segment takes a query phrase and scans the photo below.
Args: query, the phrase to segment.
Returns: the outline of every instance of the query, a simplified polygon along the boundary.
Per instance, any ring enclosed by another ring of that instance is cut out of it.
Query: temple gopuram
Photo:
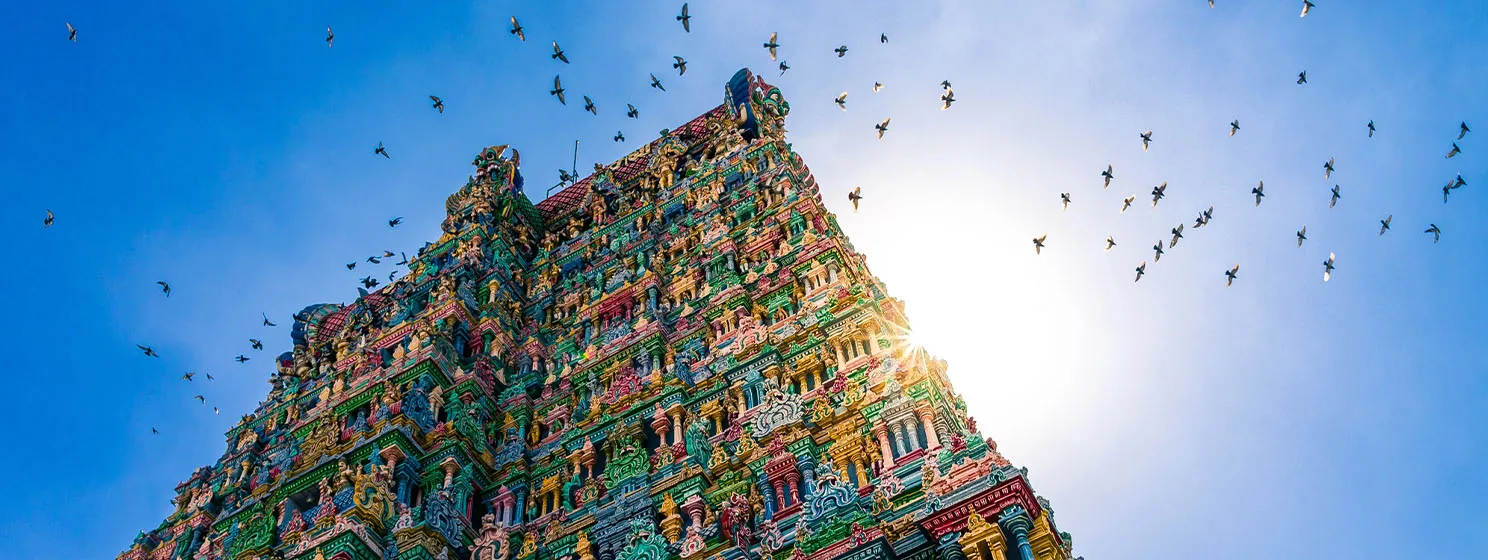
[[[476,174],[447,200],[441,238],[419,250],[404,277],[351,303],[310,305],[295,315],[292,351],[279,355],[267,398],[226,434],[227,452],[176,487],[175,511],[117,557],[123,560],[659,560],[677,558],[704,560],[1071,560],[1071,537],[1057,529],[1050,506],[978,430],[946,376],[946,364],[909,343],[902,301],[891,298],[824,206],[812,174],[784,138],[789,105],[778,89],[743,69],[725,85],[723,103],[534,205],[524,195],[517,150],[494,145],[475,157]]]

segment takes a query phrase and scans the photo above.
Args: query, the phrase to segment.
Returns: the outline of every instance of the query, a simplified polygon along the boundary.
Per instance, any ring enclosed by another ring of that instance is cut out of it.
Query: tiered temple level
[[[489,147],[476,160],[477,174],[447,200],[443,237],[421,249],[405,277],[350,304],[310,306],[296,316],[293,351],[281,356],[268,398],[227,434],[228,452],[177,487],[176,510],[157,529],[141,534],[119,559],[488,560],[832,559],[1069,560],[1070,538],[1056,530],[1048,503],[1032,494],[1024,470],[1012,467],[976,429],[945,376],[945,363],[908,344],[902,303],[888,296],[823,206],[812,175],[784,139],[785,102],[778,90],[743,69],[727,85],[723,104],[534,206],[522,195],[517,150]]]

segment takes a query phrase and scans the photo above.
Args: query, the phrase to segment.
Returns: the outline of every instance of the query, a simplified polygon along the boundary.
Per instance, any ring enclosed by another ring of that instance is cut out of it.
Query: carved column
[[[918,413],[928,441],[927,446],[928,449],[935,449],[941,446],[934,422],[934,415],[932,410],[928,408],[921,408]]]
[[[1029,532],[1033,527],[1026,511],[1021,507],[1013,506],[1003,512],[999,520],[1005,531],[1011,536],[1018,553],[1017,560],[1035,560],[1028,537]]]
[[[873,432],[880,446],[881,454],[883,459],[885,471],[892,469],[894,465],[894,457],[887,435],[887,427],[881,423],[873,428]]]

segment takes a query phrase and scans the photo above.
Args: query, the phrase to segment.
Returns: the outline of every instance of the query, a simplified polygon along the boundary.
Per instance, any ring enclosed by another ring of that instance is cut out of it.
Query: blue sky
[[[308,303],[351,301],[359,276],[342,265],[385,250],[410,251],[437,235],[444,197],[464,182],[474,153],[505,142],[521,150],[530,193],[539,198],[580,139],[580,167],[611,160],[720,101],[723,81],[746,65],[781,87],[792,104],[788,136],[815,173],[828,204],[891,293],[907,301],[917,340],[951,363],[951,377],[982,427],[1029,476],[1086,558],[1488,557],[1488,486],[1480,477],[1488,454],[1488,289],[1488,211],[1487,4],[1324,0],[1303,20],[1299,2],[996,2],[762,2],[693,2],[691,35],[674,22],[679,3],[477,2],[323,2],[313,6],[180,2],[142,6],[76,1],[0,4],[0,188],[0,231],[11,249],[4,345],[7,507],[0,514],[5,558],[110,558],[169,512],[173,485],[223,450],[222,432],[265,393],[270,356],[288,349],[289,314]],[[1148,246],[1212,204],[1216,217],[1154,263]],[[775,30],[793,70],[781,77],[759,44]],[[1482,127],[1462,141],[1463,155],[1444,159],[1461,120]],[[571,104],[561,107],[546,94],[554,74],[562,74]],[[943,113],[936,99],[942,78],[953,81],[958,103]],[[1470,182],[1443,205],[1439,187],[1460,172]],[[528,27],[525,44],[505,33],[510,14]],[[1165,180],[1169,196],[1154,209],[1144,193]],[[843,193],[862,185],[863,210],[853,215]],[[1336,252],[1339,271],[1324,285],[1321,260]],[[549,41],[560,41],[573,64],[549,60]],[[1049,248],[1035,257],[1028,239],[1047,231]],[[1118,178],[1104,191],[1097,173],[1110,163]],[[1256,208],[1248,192],[1264,179],[1267,200]],[[672,54],[691,61],[685,77],[670,70]],[[887,116],[894,122],[881,142],[870,126]],[[213,382],[179,380],[186,370],[213,373]],[[1240,279],[1227,289],[1221,272],[1238,262]],[[1154,130],[1153,150],[1142,153],[1137,132]],[[580,111],[583,94],[597,101],[599,117]],[[1445,230],[1440,244],[1421,232],[1431,222]],[[1336,209],[1326,205],[1333,183],[1345,194]],[[427,95],[445,98],[444,116],[429,109]],[[143,358],[134,344],[153,344],[161,358]],[[647,87],[651,71],[667,83],[665,94]],[[1321,164],[1332,157],[1339,171],[1324,182]],[[1148,276],[1133,284],[1132,269],[1146,259]],[[1305,224],[1310,240],[1299,250],[1293,232]],[[1139,199],[1125,215],[1116,211],[1127,193]],[[336,28],[335,48],[322,43],[326,25]],[[635,103],[641,119],[624,119],[624,103]],[[66,41],[66,21],[79,28],[77,44]],[[56,213],[56,226],[40,228],[46,208]],[[848,112],[830,102],[847,90]],[[371,154],[382,140],[392,159]],[[1376,235],[1386,214],[1395,229]],[[259,326],[264,311],[281,326]]]

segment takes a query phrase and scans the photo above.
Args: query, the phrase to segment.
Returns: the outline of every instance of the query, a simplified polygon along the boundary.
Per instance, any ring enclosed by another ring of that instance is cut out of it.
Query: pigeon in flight
[[[842,45],[833,50],[837,54],[838,58],[843,58],[848,51],[848,47],[846,45]]]
[[[152,434],[157,435],[159,435],[159,431],[155,427],[151,427],[151,430]]]
[[[665,88],[659,80],[654,74],[650,74],[651,81],[650,86],[665,92]]]
[[[1258,207],[1262,200],[1264,196],[1264,185],[1263,181],[1258,183],[1258,186],[1252,189],[1251,193],[1255,195],[1255,205]]]
[[[1154,252],[1155,250],[1154,262],[1160,261],[1160,257],[1164,252],[1163,245],[1163,241],[1160,239],[1153,247]]]
[[[843,111],[846,111],[846,105],[845,107],[846,100],[848,93],[844,91],[835,98],[834,101]]]
[[[1430,227],[1425,230],[1424,229],[1424,233],[1429,233],[1434,235],[1433,243],[1439,242],[1441,234],[1441,229],[1435,224],[1429,224]]]
[[[1331,252],[1328,258],[1323,264],[1325,268],[1323,275],[1323,281],[1327,282],[1330,280],[1331,274],[1335,267],[1335,254]]]
[[[561,169],[559,170],[560,176],[560,182],[565,183],[576,180],[576,176],[567,170]]]
[[[378,280],[374,278],[369,275],[360,280],[365,288],[371,289],[378,285]]]
[[[46,216],[43,220],[44,228],[50,228],[54,222],[54,216],[52,212],[48,209],[46,212]]]
[[[1444,204],[1448,202],[1448,197],[1451,191],[1460,187],[1455,181],[1449,181],[1442,189],[1443,194],[1443,198]]]
[[[1040,236],[1033,238],[1032,242],[1033,242],[1035,248],[1036,254],[1041,254],[1041,250],[1045,245],[1044,243],[1047,237],[1047,233],[1045,233]]]
[[[1314,7],[1314,3],[1310,0],[1303,0],[1303,6],[1299,17],[1305,18],[1305,16],[1309,13],[1310,9]]]
[[[214,379],[212,375],[209,373],[204,373],[205,376],[208,381],[210,381]]]
[[[1330,158],[1323,166],[1325,173],[1325,180],[1329,179],[1331,178],[1331,174],[1334,170],[1335,159],[1330,157]]]
[[[73,25],[67,21],[66,26],[68,30],[68,39],[72,42],[76,43],[77,41],[76,36],[77,32]]]
[[[219,410],[218,408],[214,406],[212,409],[214,414],[220,414]]]
[[[881,44],[885,44],[889,41],[888,40],[886,33],[881,33],[881,35],[880,40]]]
[[[1230,124],[1231,129],[1229,135],[1231,137],[1235,136],[1235,135],[1240,129],[1239,125],[1238,120],[1233,120]]]
[[[622,131],[617,131],[616,135],[611,139],[615,142],[624,142],[625,138]]]
[[[948,90],[952,89],[952,87],[951,83],[947,80],[943,80],[940,84],[941,85],[943,89]]]
[[[1370,120],[1367,125],[1368,131],[1368,138],[1372,138],[1376,130],[1375,126],[1374,121]]]
[[[673,68],[679,70],[679,76],[685,74],[687,62],[683,57],[674,55],[674,61]]]
[[[1108,168],[1101,173],[1101,175],[1104,179],[1104,184],[1103,188],[1108,188],[1110,183],[1114,178],[1113,170],[1114,171],[1113,165],[1108,164]]]
[[[262,350],[263,346],[262,342],[260,340],[251,338],[249,339],[251,347],[255,350]]]
[[[763,47],[769,50],[770,56],[772,61],[777,60],[777,49],[779,45],[777,41],[778,34],[773,31],[768,41],[763,44]]]
[[[1066,192],[1067,193],[1061,193],[1060,195],[1062,206],[1062,210],[1066,210],[1071,201],[1070,194]]]
[[[954,95],[954,91],[950,89],[946,89],[944,94],[939,98],[943,102],[942,109],[943,111],[949,109],[955,100]]]
[[[432,107],[435,108],[441,115],[444,111],[444,105],[440,97],[433,95],[428,96],[432,102]]]
[[[790,67],[786,61],[781,61],[778,66],[781,75],[783,76],[784,73],[790,69]]]
[[[1340,189],[1340,185],[1335,185],[1331,191],[1330,206],[1328,207],[1333,208],[1336,204],[1337,200],[1341,199]]]
[[[251,359],[241,354],[234,358],[234,360],[241,364],[241,363],[245,363]]]
[[[171,287],[167,282],[163,281],[157,281],[156,284],[160,286],[163,294],[167,297],[169,297],[171,292]]]
[[[1108,251],[1115,247],[1117,245],[1112,236],[1108,236],[1106,240],[1106,245],[1105,250]]]
[[[399,255],[401,257],[401,261],[393,264],[399,266],[408,266],[408,260],[405,253],[400,252]]]
[[[394,228],[401,224],[404,218],[401,217],[396,217],[389,220],[388,224],[390,228]]]
[[[681,9],[680,15],[676,16],[676,20],[681,22],[684,28],[684,31],[690,33],[690,18],[688,4],[684,3]]]
[[[346,268],[349,270],[354,270],[358,263],[356,262],[351,262],[346,264]]]
[[[1233,282],[1236,279],[1239,267],[1239,264],[1237,264],[1225,272],[1226,280],[1226,286],[1229,287]]]
[[[556,75],[555,75],[553,88],[549,91],[550,95],[554,95],[559,100],[561,104],[566,105],[566,101],[564,93],[565,91],[561,84],[561,77]]]
[[[559,60],[566,64],[570,63],[565,54],[556,41],[552,41],[552,46],[553,54],[549,56],[554,60]]]
[[[597,117],[597,110],[594,104],[590,98],[586,95],[587,96],[583,96],[584,102],[584,110],[589,112]]]
[[[1297,242],[1297,246],[1298,248],[1302,247],[1303,242],[1307,239],[1306,234],[1306,225],[1302,229],[1296,232]]]
[[[1145,274],[1146,261],[1142,261],[1135,269],[1136,274],[1134,282],[1140,281],[1141,277]]]
[[[875,82],[872,89],[873,92],[876,93],[882,89],[884,85],[880,82]]]
[[[1307,74],[1306,70],[1299,72],[1297,84],[1302,85],[1307,83]]]
[[[395,281],[396,275],[396,270],[392,271],[390,271],[388,279],[388,282],[391,283]]]
[[[262,322],[263,326],[273,327],[277,325],[272,322],[267,318],[266,313],[261,313],[262,317]]]
[[[885,118],[882,122],[874,126],[877,131],[877,138],[881,140],[887,130],[891,118]]]
[[[847,195],[852,204],[855,214],[858,209],[861,198],[861,187],[856,187]]]
[[[1386,219],[1380,221],[1381,225],[1381,228],[1378,235],[1383,235],[1389,230],[1393,215],[1389,215]]]
[[[1143,146],[1144,153],[1149,150],[1150,144],[1152,140],[1152,131],[1149,129],[1139,135],[1141,139]]]
[[[1213,207],[1212,206],[1207,210],[1201,211],[1195,222],[1194,228],[1197,228],[1207,226],[1212,218]]]
[[[1131,206],[1135,199],[1135,195],[1129,195],[1123,199],[1123,201],[1121,209],[1121,213],[1125,213],[1127,209]]]
[[[1171,229],[1172,236],[1167,247],[1170,249],[1175,247],[1177,242],[1184,237],[1182,233],[1184,228],[1184,224],[1180,224],[1176,227]]]
[[[514,16],[510,16],[510,25],[511,27],[509,33],[518,37],[520,41],[525,41],[525,35],[524,28],[519,24],[517,18]]]
[[[189,382],[193,381],[195,373],[191,372],[187,372],[180,378]]]
[[[1159,200],[1165,197],[1165,191],[1168,183],[1164,182],[1161,185],[1153,187],[1151,193],[1152,197],[1152,206],[1155,207],[1158,203]]]
[[[380,140],[377,146],[374,151],[374,155],[382,155],[386,159],[390,159],[390,156]]]
[[[159,356],[153,349],[152,347],[137,344],[136,346],[143,352],[145,356],[158,358]]]
[[[331,27],[328,26],[325,41],[329,49],[333,47],[334,34]]]
[[[1468,126],[1465,121],[1460,123],[1460,130],[1458,140],[1462,140],[1466,134],[1470,132],[1470,128]]]
[[[638,112],[636,108],[631,104],[627,104],[627,111],[626,116],[629,118],[638,118]]]
[[[199,394],[199,395],[194,396],[193,398],[197,400],[203,404],[205,403],[205,399],[204,396]]]
[[[1449,159],[1461,153],[1461,150],[1457,143],[1454,142],[1450,151],[1445,157]]]

